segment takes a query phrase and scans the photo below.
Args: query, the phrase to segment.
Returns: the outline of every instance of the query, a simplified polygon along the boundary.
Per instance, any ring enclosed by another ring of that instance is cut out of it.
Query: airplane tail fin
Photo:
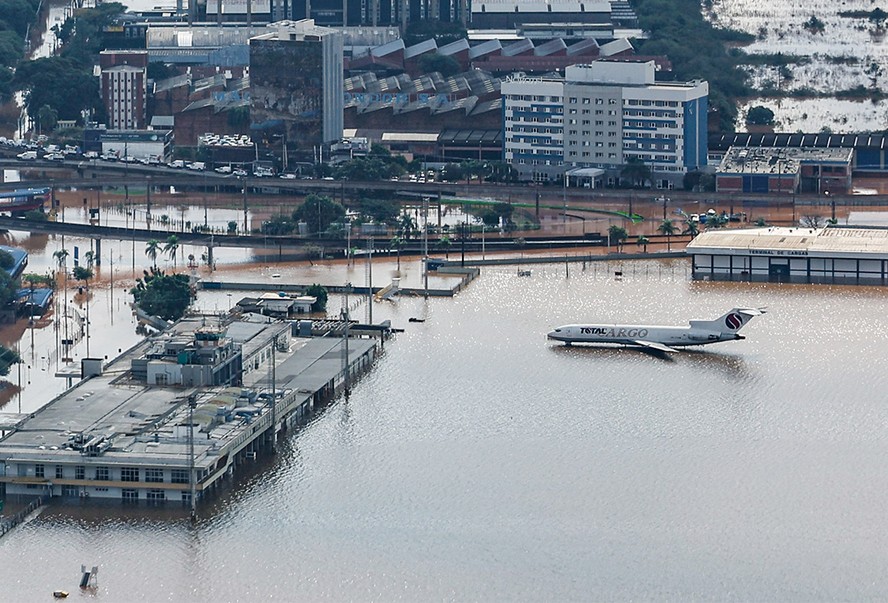
[[[724,333],[736,333],[752,318],[766,313],[766,308],[733,308],[726,314],[714,320],[707,321],[697,320],[690,321],[691,327],[716,331]]]

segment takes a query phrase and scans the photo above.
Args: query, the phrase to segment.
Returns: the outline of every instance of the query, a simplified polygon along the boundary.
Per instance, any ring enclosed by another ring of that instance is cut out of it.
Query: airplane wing
[[[660,343],[641,340],[633,340],[632,343],[639,346],[646,348],[663,352],[672,353],[678,352],[678,350],[672,348]]]

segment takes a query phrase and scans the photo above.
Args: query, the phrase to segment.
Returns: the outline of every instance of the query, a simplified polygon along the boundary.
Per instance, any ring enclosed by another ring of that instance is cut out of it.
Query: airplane
[[[677,352],[677,347],[709,344],[724,341],[745,339],[738,332],[750,319],[766,313],[766,308],[733,308],[726,314],[714,320],[691,320],[688,327],[668,326],[597,324],[575,324],[558,327],[547,334],[549,339],[563,342],[567,345],[574,343],[612,343],[638,347],[661,352]]]

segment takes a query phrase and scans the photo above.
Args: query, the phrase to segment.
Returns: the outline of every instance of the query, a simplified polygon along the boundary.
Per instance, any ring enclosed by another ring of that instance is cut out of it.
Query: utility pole
[[[368,324],[373,324],[373,292],[372,269],[372,256],[374,245],[372,235],[368,239],[368,251],[367,274],[368,296],[367,304],[368,312]]]
[[[429,295],[428,280],[428,273],[429,269],[428,264],[429,259],[428,254],[428,209],[429,197],[425,196],[423,198],[423,213],[424,217],[423,222],[423,251],[424,273],[424,295],[427,299]]]
[[[344,320],[343,339],[343,344],[344,354],[342,359],[343,385],[345,397],[348,399],[350,391],[350,378],[349,355],[349,325],[350,321],[349,312],[349,294],[352,288],[351,282],[347,282],[344,289],[344,307],[341,312],[341,316]]]
[[[272,342],[271,367],[271,387],[272,391],[271,404],[271,452],[275,453],[276,427],[276,358],[277,336],[276,334]]]
[[[190,517],[192,522],[196,522],[196,479],[195,460],[194,437],[194,430],[193,411],[196,406],[196,394],[191,394],[188,398],[189,443],[188,445],[189,455],[189,472],[190,494]]]
[[[247,187],[247,178],[242,176],[243,194],[243,212],[244,220],[243,233],[247,236],[249,233],[248,218],[248,210]]]

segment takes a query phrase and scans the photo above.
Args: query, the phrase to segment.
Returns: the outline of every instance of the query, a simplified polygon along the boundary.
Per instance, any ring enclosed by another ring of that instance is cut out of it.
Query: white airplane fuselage
[[[673,347],[708,344],[723,341],[745,339],[742,335],[735,333],[725,333],[688,327],[644,325],[575,324],[559,327],[548,334],[549,339],[571,343],[612,343],[628,345],[638,345],[637,341],[650,341]]]
[[[666,352],[675,352],[674,348],[745,339],[738,332],[751,318],[766,313],[764,308],[734,308],[724,315],[714,320],[691,320],[688,326],[597,324],[571,324],[558,327],[547,334],[549,339],[564,342],[569,345],[575,343],[607,343],[641,347]]]

